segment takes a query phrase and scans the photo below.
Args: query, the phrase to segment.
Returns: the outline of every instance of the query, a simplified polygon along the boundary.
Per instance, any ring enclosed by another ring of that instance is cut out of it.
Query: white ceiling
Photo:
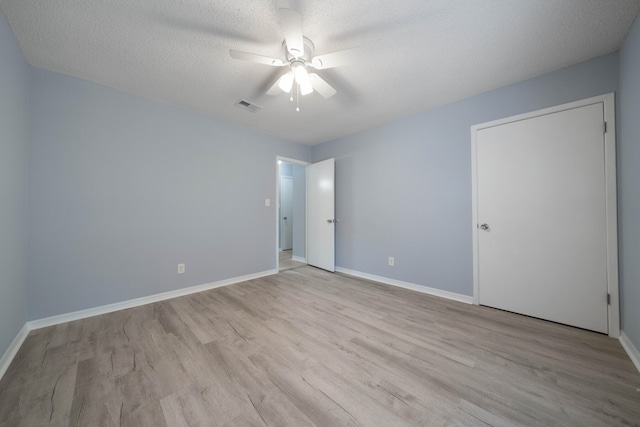
[[[30,65],[70,75],[168,103],[300,143],[313,145],[535,76],[615,51],[620,47],[640,7],[639,0],[219,0],[0,0],[0,5]],[[277,19],[277,7],[289,7],[302,13],[304,34],[315,43],[317,55],[352,47],[360,47],[352,65],[317,72],[339,92],[327,100],[314,93],[300,99],[300,113],[285,93],[273,97],[264,94],[284,69],[231,59],[228,52],[231,48],[284,59],[281,45],[283,38]],[[233,106],[241,97],[264,108],[253,114]]]

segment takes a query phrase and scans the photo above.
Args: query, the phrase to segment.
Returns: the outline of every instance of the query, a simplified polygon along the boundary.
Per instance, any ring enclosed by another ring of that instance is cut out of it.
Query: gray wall
[[[293,216],[294,220],[293,227],[293,256],[304,258],[306,257],[305,253],[306,249],[305,243],[306,233],[306,167],[301,165],[292,165],[293,180]]]
[[[293,164],[283,162],[279,164],[279,174],[282,178],[282,176],[289,177],[293,177]]]
[[[620,133],[618,139],[618,170],[619,222],[620,272],[622,309],[622,329],[636,347],[640,349],[640,202],[640,20],[637,18],[620,52],[620,87],[618,119]]]
[[[27,228],[27,157],[28,135],[28,66],[2,13],[0,13],[0,358],[2,356],[27,320],[27,254],[26,250]]]
[[[467,295],[472,295],[471,175],[470,126],[476,124],[615,91],[618,87],[618,55],[614,53],[529,80],[502,88],[333,141],[312,148],[313,162],[336,157],[336,218],[340,221],[336,228],[336,264],[341,267]],[[387,265],[387,256],[395,256],[395,268]]]
[[[308,160],[310,148],[222,122],[177,108],[64,75],[33,68],[31,74],[31,101],[30,118],[29,319],[36,319],[277,268],[274,253],[276,155]],[[186,275],[176,275],[177,263],[186,263]],[[265,207],[265,197],[272,200],[271,207]]]

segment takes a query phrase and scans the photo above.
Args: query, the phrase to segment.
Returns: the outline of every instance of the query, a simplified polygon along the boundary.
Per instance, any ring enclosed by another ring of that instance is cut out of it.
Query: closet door
[[[480,304],[605,333],[608,333],[607,240],[604,123],[604,103],[588,105],[477,130],[476,136],[478,300]]]

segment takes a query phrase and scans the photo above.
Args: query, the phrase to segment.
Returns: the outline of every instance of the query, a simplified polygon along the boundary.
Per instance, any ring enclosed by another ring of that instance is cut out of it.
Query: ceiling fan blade
[[[284,61],[280,59],[273,58],[251,53],[240,51],[234,49],[230,49],[229,52],[230,56],[235,59],[241,60],[273,66],[279,67],[285,65]]]
[[[353,55],[357,52],[359,48],[351,48],[326,54],[322,55],[316,56],[312,59],[311,64],[314,68],[319,69],[324,69],[336,67],[350,64],[352,62]]]
[[[268,95],[275,95],[279,94],[283,92],[290,93],[292,89],[294,81],[293,71],[288,71],[288,72],[280,76],[275,82],[269,89],[266,93]]]
[[[267,90],[266,94],[269,95],[276,95],[282,92],[282,91],[279,86],[279,84],[280,78],[278,78],[272,86]]]
[[[331,97],[337,93],[337,91],[323,79],[315,73],[310,73],[309,76],[313,89],[326,99]]]
[[[304,53],[302,22],[302,17],[296,10],[281,8],[278,11],[278,17],[286,42],[287,49],[292,56],[296,57],[301,57]]]

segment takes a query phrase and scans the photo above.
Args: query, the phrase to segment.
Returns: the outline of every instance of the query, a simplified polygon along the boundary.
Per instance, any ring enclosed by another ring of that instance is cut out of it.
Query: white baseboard
[[[14,339],[8,348],[5,352],[0,360],[0,379],[2,378],[27,336],[29,332],[28,324],[25,324]]]
[[[627,353],[637,369],[640,373],[640,352],[634,345],[625,333],[622,330],[620,335],[619,340],[621,344]]]
[[[178,297],[208,290],[263,277],[276,274],[279,272],[274,269],[261,272],[191,287],[162,293],[121,302],[54,316],[27,322],[26,327],[30,330],[42,328],[104,314]]]
[[[336,272],[345,274],[390,285],[407,289],[452,300],[453,300],[469,304],[473,304],[473,297],[465,295],[411,283],[365,273],[340,267],[336,267]]]
[[[292,261],[302,262],[303,263],[307,263],[307,262],[306,258],[296,256],[292,256]]]

